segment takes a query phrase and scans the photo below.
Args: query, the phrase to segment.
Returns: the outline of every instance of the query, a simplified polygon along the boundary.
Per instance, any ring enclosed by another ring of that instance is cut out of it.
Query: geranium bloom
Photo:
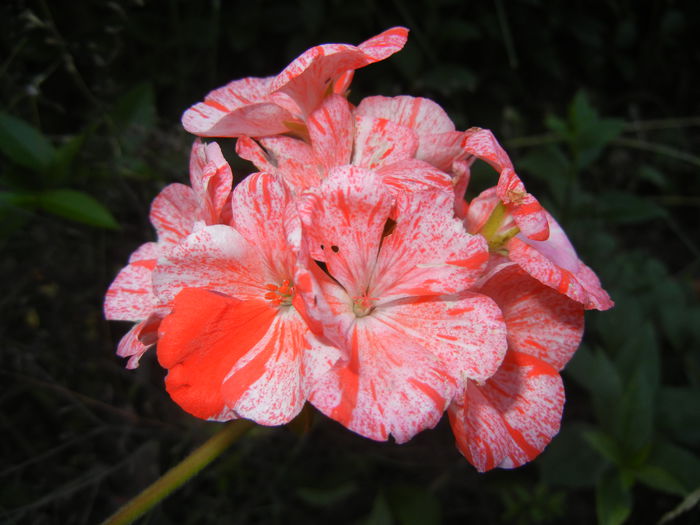
[[[580,343],[583,331],[583,306],[543,285],[512,263],[507,263],[495,268],[477,290],[494,299],[502,311],[507,328],[508,351],[498,371],[483,383],[470,382],[449,408],[450,421],[460,452],[481,472],[497,467],[510,468],[519,466],[535,458],[558,432],[564,403],[564,388],[558,372],[569,360]]]
[[[303,132],[305,119],[329,93],[343,93],[347,90],[354,70],[385,59],[401,49],[406,42],[408,30],[401,27],[394,27],[356,46],[345,44],[327,44],[313,47],[302,54],[275,77],[259,78],[252,77],[234,81],[209,93],[203,102],[197,104],[184,113],[182,123],[186,130],[197,135],[210,137],[263,136],[292,132]]]
[[[133,321],[137,323],[121,340],[117,353],[120,357],[129,357],[127,368],[136,368],[143,353],[156,342],[158,325],[167,309],[153,294],[152,273],[159,256],[165,254],[199,225],[208,225],[228,222],[230,215],[230,197],[232,182],[232,172],[216,143],[205,145],[197,139],[193,145],[190,158],[190,180],[192,187],[177,183],[166,186],[154,200],[151,207],[150,220],[157,233],[157,242],[145,243],[131,255],[127,266],[122,269],[108,289],[105,299],[104,310],[106,319]]]
[[[317,189],[305,195],[299,207],[309,252],[329,273],[311,270],[296,279],[309,310],[314,309],[324,327],[324,335],[342,350],[345,359],[317,382],[309,400],[325,414],[363,436],[385,441],[391,433],[397,442],[405,442],[421,430],[435,425],[456,393],[471,379],[482,381],[493,375],[505,353],[504,328],[499,310],[489,298],[466,291],[478,278],[488,257],[483,238],[466,233],[458,220],[453,217],[452,194],[443,191],[403,192],[394,197],[373,172],[353,166],[336,167]],[[320,294],[310,286],[313,279],[319,282]]]
[[[486,190],[470,202],[465,224],[469,232],[481,234],[485,236],[493,253],[505,256],[519,265],[537,280],[591,309],[604,310],[614,306],[594,272],[579,259],[567,236],[557,222],[537,201],[531,194],[527,193],[522,182],[516,174],[509,158],[490,131],[474,128],[468,131],[463,146],[468,153],[491,164],[500,174],[498,186]]]
[[[244,417],[266,425],[278,425],[290,421],[303,407],[315,375],[325,372],[338,357],[338,350],[322,344],[312,335],[294,305],[299,301],[293,282],[297,261],[295,245],[287,236],[298,237],[299,224],[288,192],[282,183],[270,174],[259,173],[248,177],[234,189],[232,197],[232,226],[220,225],[201,228],[189,236],[161,258],[154,274],[154,290],[160,301],[171,306],[173,311],[161,322],[157,352],[160,364],[169,371],[166,380],[166,390],[182,408],[200,418],[222,420]]]

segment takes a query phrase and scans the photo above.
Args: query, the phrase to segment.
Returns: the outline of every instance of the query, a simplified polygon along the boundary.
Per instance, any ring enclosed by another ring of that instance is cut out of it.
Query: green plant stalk
[[[122,507],[114,514],[105,520],[102,525],[122,525],[131,523],[147,512],[197,474],[205,467],[220,455],[240,437],[253,427],[253,423],[243,420],[237,420],[227,424],[219,431],[183,460]]]

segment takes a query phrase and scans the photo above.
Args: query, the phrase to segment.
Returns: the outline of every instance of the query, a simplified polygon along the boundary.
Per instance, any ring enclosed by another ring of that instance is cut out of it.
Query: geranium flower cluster
[[[193,416],[218,421],[245,418],[266,426],[289,423],[308,402],[329,417],[364,437],[401,443],[437,423],[447,411],[459,450],[479,470],[518,466],[536,457],[558,431],[565,399],[560,372],[581,341],[584,308],[607,309],[613,305],[593,271],[581,261],[558,224],[526,190],[508,157],[489,130],[475,128],[459,132],[438,104],[425,98],[372,96],[355,106],[345,97],[355,70],[386,58],[404,47],[408,30],[395,27],[359,45],[331,44],[310,48],[275,77],[241,79],[215,90],[183,114],[183,126],[201,137],[237,137],[236,152],[259,169],[232,189],[232,172],[216,142],[195,141],[190,156],[190,186],[170,184],[154,199],[150,217],[159,239],[137,248],[106,294],[106,318],[136,322],[120,343],[117,352],[134,369],[146,350],[157,343],[158,362],[169,371],[164,384],[172,399]],[[464,200],[473,161],[486,160],[498,174],[498,183],[469,202]]]

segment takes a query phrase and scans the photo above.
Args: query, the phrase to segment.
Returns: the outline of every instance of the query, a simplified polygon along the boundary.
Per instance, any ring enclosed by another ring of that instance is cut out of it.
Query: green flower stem
[[[219,431],[177,465],[171,469],[106,520],[102,525],[121,525],[131,523],[144,514],[198,473],[221,454],[240,437],[253,427],[253,423],[243,420],[237,420],[227,424]]]

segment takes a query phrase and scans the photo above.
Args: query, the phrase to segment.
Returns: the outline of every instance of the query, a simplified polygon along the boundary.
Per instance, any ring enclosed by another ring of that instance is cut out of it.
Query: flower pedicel
[[[176,184],[166,187],[154,201],[150,215],[159,240],[139,247],[109,289],[105,301],[106,318],[136,322],[119,345],[118,354],[129,358],[127,366],[134,369],[143,353],[156,343],[158,362],[169,371],[164,384],[172,399],[195,417],[220,421],[243,418],[268,426],[289,423],[307,402],[353,431],[372,439],[406,442],[423,429],[434,427],[447,411],[459,450],[480,471],[518,466],[535,458],[559,430],[565,395],[559,374],[581,342],[584,309],[609,309],[613,304],[592,270],[581,262],[560,226],[525,188],[509,158],[490,131],[477,128],[459,132],[435,101],[413,97],[368,97],[354,107],[346,97],[355,70],[387,58],[404,47],[408,31],[397,26],[359,45],[327,44],[309,49],[275,77],[240,79],[214,91],[183,114],[184,129],[203,137],[237,137],[236,152],[259,169],[232,189],[232,173],[217,144],[194,141],[190,169],[192,187]],[[477,158],[487,162],[498,172],[498,183],[468,203],[465,199],[470,167]]]

